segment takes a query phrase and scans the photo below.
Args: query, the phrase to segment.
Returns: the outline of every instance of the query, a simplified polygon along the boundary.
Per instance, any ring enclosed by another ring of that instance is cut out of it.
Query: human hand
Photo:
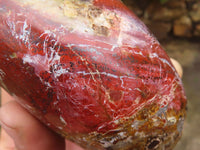
[[[50,130],[46,127],[30,114],[23,108],[9,95],[3,90],[2,91],[2,107],[0,110],[0,123],[3,129],[1,133],[0,146],[0,150],[55,150],[84,150],[71,142],[67,141],[66,140]],[[182,69],[180,65],[176,60],[172,59],[171,60],[180,76],[182,76]]]
[[[0,110],[0,123],[2,128],[0,142],[0,150],[83,150],[83,149],[69,141],[66,141],[66,140],[50,130],[30,114],[22,107],[7,93],[3,90],[2,91],[2,107]]]

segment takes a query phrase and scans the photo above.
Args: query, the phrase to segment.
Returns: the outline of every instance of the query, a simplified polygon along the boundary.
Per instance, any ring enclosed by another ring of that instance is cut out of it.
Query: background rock
[[[195,27],[194,35],[197,36],[199,36],[200,38],[200,24],[197,24]]]
[[[144,22],[151,31],[152,32],[153,32],[156,38],[161,39],[165,39],[165,37],[167,37],[169,33],[172,29],[172,25],[170,23],[166,22],[162,22],[156,21],[158,22],[154,21],[156,22],[149,22],[148,20],[144,20]]]
[[[193,8],[191,12],[190,11],[190,15],[192,19],[192,21],[196,22],[200,22],[200,2],[196,3],[193,5]]]
[[[189,38],[200,38],[200,24],[200,1],[198,0],[167,0],[167,2],[161,4],[161,0],[139,0],[141,1],[135,0],[123,0],[123,2],[139,16],[146,24],[158,39],[158,40],[162,40],[167,39],[172,37]]]
[[[179,18],[180,19],[175,20],[173,27],[173,32],[175,36],[190,37],[192,37],[192,22],[190,18],[186,15]]]

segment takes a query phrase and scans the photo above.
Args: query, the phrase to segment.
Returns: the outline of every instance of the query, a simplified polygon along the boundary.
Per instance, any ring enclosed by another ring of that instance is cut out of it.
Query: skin
[[[0,150],[36,150],[34,149],[41,150],[53,150],[57,149],[62,150],[83,150],[83,149],[71,142],[64,139],[50,130],[31,115],[15,101],[13,97],[12,97],[7,93],[3,90],[1,90],[2,107],[0,109],[0,124],[2,128],[1,132],[0,141]],[[171,60],[180,76],[181,78],[183,73],[181,66],[176,60],[172,59]]]

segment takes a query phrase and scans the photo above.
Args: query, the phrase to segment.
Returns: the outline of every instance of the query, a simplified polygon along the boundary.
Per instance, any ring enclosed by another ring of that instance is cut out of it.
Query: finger
[[[10,95],[3,89],[1,87],[1,106],[2,106],[7,103],[7,102],[12,101],[15,99]]]
[[[81,148],[81,147],[70,141],[67,140],[65,141],[66,145],[66,150],[85,150]]]
[[[2,130],[1,128],[0,146],[0,150],[14,150],[15,149],[15,145],[13,140],[12,139],[5,131],[6,130]]]
[[[183,75],[183,70],[179,62],[172,58],[170,58],[172,62],[180,77],[184,76]]]
[[[0,109],[0,121],[3,128],[12,138],[13,139],[18,150],[56,150],[54,149],[64,150],[65,148],[65,142],[62,138],[51,131],[44,126],[36,119],[31,115],[15,101],[11,101],[6,104]]]
[[[0,140],[0,150],[14,150],[15,145],[12,139],[5,131],[6,130],[1,129]],[[1,89],[1,106],[8,102],[13,100],[13,98],[3,89]]]

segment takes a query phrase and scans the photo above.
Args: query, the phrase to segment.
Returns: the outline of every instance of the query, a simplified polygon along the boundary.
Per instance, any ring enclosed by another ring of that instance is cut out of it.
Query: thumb
[[[14,140],[16,148],[19,150],[56,150],[54,149],[64,150],[65,148],[65,143],[64,139],[60,137],[48,129],[44,126],[36,119],[31,115],[15,101],[11,101],[4,105],[0,110],[0,122],[2,127],[8,134]]]

